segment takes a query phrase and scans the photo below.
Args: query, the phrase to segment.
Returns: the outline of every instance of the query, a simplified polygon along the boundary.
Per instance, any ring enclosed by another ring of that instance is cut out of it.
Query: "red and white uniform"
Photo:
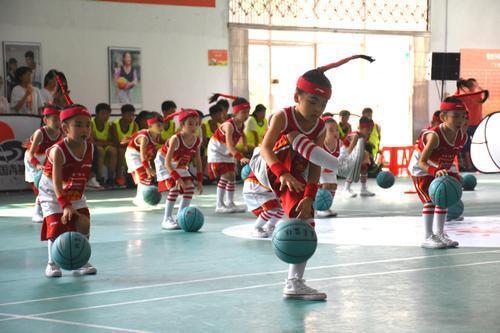
[[[333,171],[328,169],[322,168],[321,174],[320,177],[320,184],[336,184],[337,182],[337,176],[336,172]],[[329,153],[333,156],[339,158],[339,155],[340,157],[340,148],[341,144],[342,144],[340,139],[337,139],[337,141],[335,149],[332,152],[325,144],[323,148]],[[339,161],[339,166],[341,162],[340,158]]]
[[[63,182],[63,195],[67,197],[71,202],[73,208],[83,214],[88,215],[87,203],[84,193],[87,182],[90,177],[93,157],[93,145],[89,142],[84,142],[84,152],[81,158],[75,156],[69,148],[65,139],[62,139],[51,147],[47,152],[48,157],[51,150],[56,149],[62,153],[63,157],[62,182]],[[75,230],[71,221],[66,225],[62,225],[60,221],[63,211],[57,200],[52,179],[53,166],[53,162],[49,156],[45,162],[43,174],[40,181],[38,198],[42,209],[44,219],[44,223],[42,227],[42,240],[55,237],[66,231]]]
[[[425,203],[431,201],[428,193],[428,189],[434,177],[419,167],[418,163],[426,143],[424,140],[426,135],[430,133],[434,133],[438,139],[437,147],[432,152],[427,162],[429,165],[439,169],[444,169],[448,171],[448,173],[458,179],[458,171],[454,163],[455,158],[461,151],[467,139],[466,133],[461,130],[458,130],[455,139],[451,142],[447,139],[443,131],[444,124],[441,124],[432,128],[422,132],[417,142],[416,148],[413,153],[408,168],[411,175],[420,198]]]
[[[294,107],[289,107],[278,112],[284,112],[285,118],[285,122],[283,130],[281,131],[280,136],[274,146],[273,151],[278,159],[287,170],[298,180],[305,184],[306,183],[309,161],[293,151],[291,142],[289,142],[286,135],[292,132],[297,132],[303,134],[309,139],[313,141],[325,131],[324,121],[318,118],[314,126],[308,131],[303,130],[296,118],[294,111]],[[271,172],[264,159],[260,154],[260,148],[257,147],[250,162],[250,166],[256,177],[262,185],[272,189],[276,195],[280,197],[283,208],[289,217],[293,209],[303,198],[303,193],[299,192],[291,192],[286,190],[282,192],[279,191],[280,186],[279,179]]]
[[[199,150],[201,143],[201,139],[196,136],[194,141],[189,147],[184,141],[182,133],[176,133],[177,141],[177,147],[168,147],[168,140],[158,151],[154,160],[157,180],[159,185],[160,192],[168,190],[175,185],[175,180],[170,175],[165,165],[165,159],[169,149],[174,149],[174,153],[172,161],[172,165],[176,172],[185,180],[192,180],[192,177],[188,170],[190,162]]]
[[[274,209],[282,207],[277,196],[272,190],[272,189],[261,184],[255,176],[253,172],[250,172],[249,176],[245,179],[243,189],[243,197],[245,201],[248,211],[253,213],[255,216],[259,216],[260,212]]]
[[[25,181],[29,183],[34,183],[34,177],[38,170],[31,163],[28,157],[28,151],[30,148],[34,138],[37,133],[41,133],[42,137],[42,140],[36,149],[34,153],[34,157],[37,158],[40,164],[44,164],[46,157],[45,153],[48,149],[62,138],[60,130],[55,138],[51,137],[47,131],[46,127],[42,126],[34,132],[30,139],[27,149],[24,156],[25,174]]]
[[[244,129],[244,123],[239,129],[236,125],[233,118],[231,118],[218,127],[217,129],[210,139],[208,144],[207,151],[208,172],[211,179],[215,179],[226,173],[235,171],[236,159],[229,151],[226,145],[226,135],[222,129],[223,125],[229,123],[233,128],[232,139],[235,146],[242,136]]]
[[[129,173],[132,173],[138,169],[143,168],[140,153],[140,147],[139,138],[145,138],[147,142],[146,147],[146,154],[147,160],[152,162],[154,159],[157,151],[156,146],[158,143],[153,138],[150,133],[148,129],[143,129],[138,132],[134,133],[131,137],[126,150],[125,155],[127,165]]]

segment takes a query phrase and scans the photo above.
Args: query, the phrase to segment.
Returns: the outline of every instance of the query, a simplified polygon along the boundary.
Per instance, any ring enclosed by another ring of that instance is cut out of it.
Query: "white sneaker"
[[[217,206],[215,209],[215,213],[231,213],[234,211],[231,208],[227,207],[224,205],[220,206]]]
[[[360,196],[365,197],[370,197],[375,196],[375,193],[371,192],[366,189],[361,189],[360,194]]]
[[[162,229],[167,230],[177,230],[181,229],[176,220],[172,217],[168,217],[167,219],[162,222],[161,227]]]
[[[421,245],[422,248],[435,249],[442,249],[447,247],[447,245],[442,242],[436,235],[433,234],[427,238]]]
[[[330,209],[323,211],[315,211],[316,217],[320,218],[335,217],[338,215],[337,212],[334,211]]]
[[[285,280],[287,281],[283,290],[283,294],[284,298],[289,299],[294,299],[314,301],[321,301],[326,299],[327,295],[314,289],[307,286],[304,279],[299,279],[295,276],[294,278]]]
[[[225,204],[226,207],[230,209],[232,213],[241,213],[246,211],[246,208],[237,206],[234,202],[232,202],[228,204]]]
[[[94,267],[89,263],[88,263],[84,265],[84,266],[77,270],[74,270],[73,273],[75,275],[81,276],[86,275],[94,275],[97,273],[97,269]]]
[[[46,277],[61,277],[62,275],[61,268],[54,263],[48,263],[46,267],[45,274]]]
[[[87,183],[87,186],[89,190],[97,190],[95,191],[103,190],[104,188],[97,180],[95,177],[93,177],[89,179]]]
[[[255,238],[268,238],[269,236],[268,232],[264,229],[261,227],[257,227],[256,229],[255,227],[252,233],[252,237]]]
[[[350,188],[346,189],[344,189],[343,193],[344,197],[349,198],[353,198],[357,196],[357,193],[356,193]]]
[[[35,209],[32,218],[32,222],[37,223],[42,223],[43,221],[43,215],[41,205],[38,203],[35,204]]]
[[[459,246],[459,242],[451,240],[446,233],[438,233],[437,235],[436,233],[436,238],[448,247],[457,247]]]
[[[269,224],[269,223],[265,225],[263,229],[265,230],[263,231],[266,231],[268,236],[266,237],[268,238],[272,237],[273,233],[275,229],[275,224]]]

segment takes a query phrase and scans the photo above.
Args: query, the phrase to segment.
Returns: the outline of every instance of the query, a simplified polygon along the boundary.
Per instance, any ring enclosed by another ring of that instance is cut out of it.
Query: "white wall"
[[[142,51],[143,109],[159,111],[161,102],[166,99],[174,99],[179,106],[198,108],[207,112],[207,99],[211,92],[230,92],[230,67],[208,67],[207,49],[228,49],[227,0],[217,0],[217,8],[201,8],[159,5],[146,5],[78,0],[0,0],[0,41],[29,41],[42,43],[42,63],[44,71],[54,67],[64,72],[69,79],[72,99],[92,109],[98,102],[108,102],[108,71],[107,46],[140,47]]]
[[[467,48],[500,49],[499,25],[500,19],[500,1],[496,0],[431,0],[431,52],[458,52],[463,48]],[[429,84],[429,112],[432,113],[439,104],[439,97],[435,84],[432,80]],[[456,85],[454,81],[447,81],[446,88],[446,92],[453,93],[456,89]],[[445,24],[446,13],[448,16],[447,29]]]

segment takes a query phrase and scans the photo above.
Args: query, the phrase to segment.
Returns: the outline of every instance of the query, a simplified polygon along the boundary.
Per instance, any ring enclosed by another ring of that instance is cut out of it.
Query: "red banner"
[[[151,4],[166,5],[187,6],[198,7],[216,7],[216,0],[100,0],[103,1],[117,2],[126,3]]]

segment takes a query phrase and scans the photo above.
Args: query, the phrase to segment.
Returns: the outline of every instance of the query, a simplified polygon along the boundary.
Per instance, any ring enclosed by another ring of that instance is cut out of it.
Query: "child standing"
[[[46,156],[46,150],[62,138],[62,134],[60,129],[61,125],[59,117],[60,107],[50,104],[44,106],[43,113],[43,121],[45,125],[36,130],[31,137],[24,157],[25,173],[25,181],[30,183],[34,193],[38,196],[38,190],[34,183],[35,176],[38,172],[42,172]],[[39,223],[43,222],[42,210],[38,198],[36,198],[35,209],[32,219],[33,222]]]
[[[360,58],[373,61],[369,56],[354,56],[317,69],[306,72],[298,79],[294,96],[296,105],[285,109],[274,114],[271,120],[269,129],[264,137],[261,147],[255,149],[250,165],[252,170],[261,184],[273,190],[280,198],[283,209],[289,218],[298,218],[306,221],[314,225],[312,205],[317,192],[320,173],[320,165],[336,171],[339,163],[336,158],[320,147],[324,144],[325,135],[324,124],[320,118],[331,95],[331,84],[324,72],[329,69],[337,67],[353,59]],[[288,276],[283,292],[285,298],[308,300],[325,300],[327,295],[307,286],[303,278],[307,261],[299,264],[290,264]]]
[[[145,206],[146,204],[143,198],[143,192],[144,188],[151,185],[154,180],[156,175],[153,162],[157,151],[156,145],[158,144],[163,126],[162,122],[159,115],[155,114],[147,120],[148,128],[135,133],[130,137],[125,154],[125,157],[128,168],[128,172],[132,175],[134,181],[137,185],[137,193],[133,203],[138,206]]]
[[[243,138],[244,146],[246,146],[246,141],[243,135],[244,127],[244,122],[248,119],[250,107],[249,103],[245,98],[221,94],[214,94],[210,99],[211,104],[221,96],[233,99],[232,107],[234,115],[231,119],[225,121],[215,132],[211,138],[208,145],[208,169],[209,177],[213,180],[220,177],[217,187],[217,200],[215,212],[220,213],[227,213],[242,212],[246,210],[235,206],[234,199],[236,168],[236,162],[238,161],[242,164],[248,163],[249,159],[245,158],[235,147],[239,140]],[[223,199],[227,195],[226,201]]]
[[[48,151],[39,187],[39,198],[43,213],[44,219],[41,232],[41,239],[48,242],[48,263],[44,274],[48,277],[60,277],[62,274],[60,269],[52,259],[51,252],[53,241],[60,235],[68,231],[77,231],[89,238],[90,226],[90,215],[84,194],[86,184],[89,178],[92,164],[93,146],[90,142],[90,113],[82,105],[70,105],[60,112],[60,119],[65,137],[52,146]],[[73,273],[79,275],[96,274],[97,270],[89,263]]]
[[[105,103],[99,103],[95,109],[95,116],[91,119],[92,131],[92,137],[95,149],[96,149],[97,168],[97,180],[100,184],[104,184],[104,168],[107,167],[107,179],[106,184],[109,188],[115,186],[117,159],[117,150],[111,136],[109,119],[110,117],[111,109],[109,105]]]
[[[135,107],[130,104],[126,104],[121,107],[121,117],[113,122],[111,129],[111,134],[114,144],[117,148],[117,156],[116,179],[117,185],[121,186],[125,185],[124,170],[127,165],[125,159],[125,154],[127,147],[128,141],[132,135],[138,131],[138,126],[136,122],[134,122],[135,114]]]
[[[447,209],[433,204],[428,193],[429,187],[434,178],[447,175],[453,176],[460,182],[458,172],[454,164],[454,159],[461,151],[467,139],[467,135],[463,130],[466,114],[466,105],[460,100],[453,97],[448,97],[440,105],[442,123],[424,132],[420,137],[409,164],[409,170],[418,195],[424,206],[422,212],[425,229],[425,239],[421,246],[425,248],[436,248],[457,247],[459,243],[450,239],[444,230]],[[434,235],[433,225],[437,227]]]
[[[179,194],[183,195],[179,208],[179,212],[184,208],[189,206],[194,192],[193,178],[188,171],[190,161],[194,158],[194,162],[197,170],[197,184],[200,195],[203,189],[203,176],[200,151],[201,142],[201,138],[197,137],[197,133],[200,126],[200,118],[197,110],[187,109],[182,109],[181,111],[168,117],[164,120],[168,121],[174,116],[178,116],[178,120],[180,124],[180,131],[168,140],[157,153],[155,160],[155,164],[159,190],[160,192],[164,192],[168,191],[162,228],[168,230],[174,230],[180,228],[176,219],[172,216],[175,203]]]

